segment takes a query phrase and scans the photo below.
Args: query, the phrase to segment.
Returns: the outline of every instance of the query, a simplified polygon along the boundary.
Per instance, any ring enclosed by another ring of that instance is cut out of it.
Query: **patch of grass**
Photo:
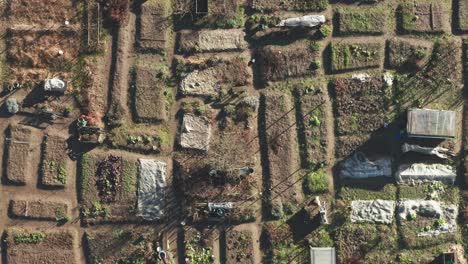
[[[22,234],[15,234],[14,236],[14,240],[16,244],[37,244],[44,240],[46,238],[46,234],[45,234],[41,232],[34,232],[36,233]]]
[[[59,164],[58,167],[57,172],[57,179],[60,183],[65,184],[67,183],[67,178],[68,178],[65,166],[63,164]]]
[[[83,154],[81,158],[80,167],[81,172],[79,181],[80,183],[80,198],[81,200],[85,199],[91,191],[92,185],[91,180],[94,176],[95,175],[96,163],[93,156],[89,154]]]
[[[331,63],[332,71],[337,72],[359,69],[368,68],[379,67],[382,61],[382,54],[383,46],[379,43],[331,43]]]
[[[458,205],[460,202],[460,189],[456,186],[452,186],[444,185],[442,184],[439,188],[437,183],[427,183],[423,184],[419,184],[415,186],[403,185],[398,185],[399,191],[399,200],[406,199],[425,199],[429,198],[431,193],[435,191],[437,192],[439,197],[437,200],[443,201],[445,203]]]
[[[214,27],[219,28],[229,29],[230,28],[239,28],[244,27],[246,20],[245,11],[243,7],[237,6],[236,11],[233,17],[216,21],[214,25]]]
[[[373,200],[377,199],[388,200],[396,200],[397,196],[397,186],[392,183],[382,184],[382,183],[370,180],[369,181],[364,180],[360,181],[349,181],[346,185],[341,187],[338,193],[338,198],[349,201],[356,200]]]
[[[304,192],[308,194],[324,193],[328,191],[329,183],[328,176],[326,172],[322,170],[317,170],[319,171],[309,172],[304,179],[303,184]]]
[[[136,192],[137,178],[137,171],[138,169],[136,164],[134,161],[130,161],[126,159],[123,159],[122,174],[122,178],[123,196],[128,197],[133,197]]]
[[[359,7],[358,9],[354,8],[344,8],[339,10],[338,13],[339,27],[338,29],[340,34],[346,35],[359,34],[365,34],[376,35],[383,34],[387,26],[387,19],[389,14],[385,9],[381,8],[369,8]]]

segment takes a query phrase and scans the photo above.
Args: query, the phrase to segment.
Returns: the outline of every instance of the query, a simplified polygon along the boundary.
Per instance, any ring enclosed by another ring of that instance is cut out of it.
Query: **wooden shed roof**
[[[407,132],[409,137],[443,138],[454,138],[456,134],[456,112],[452,111],[439,110],[425,109],[409,109],[408,113]]]

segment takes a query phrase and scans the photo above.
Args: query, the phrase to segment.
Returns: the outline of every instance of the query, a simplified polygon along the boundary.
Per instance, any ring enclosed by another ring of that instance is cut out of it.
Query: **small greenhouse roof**
[[[409,109],[408,114],[407,131],[409,137],[441,138],[454,138],[456,134],[456,112],[452,111],[439,110],[425,109]]]

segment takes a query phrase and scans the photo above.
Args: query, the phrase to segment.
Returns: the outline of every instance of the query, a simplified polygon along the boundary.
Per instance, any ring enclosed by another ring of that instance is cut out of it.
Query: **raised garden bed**
[[[148,51],[165,52],[167,45],[166,45],[170,32],[170,26],[169,11],[170,5],[168,1],[158,1],[156,2],[148,2],[141,5],[141,8],[138,21],[138,42],[139,48],[143,51]]]
[[[113,147],[125,149],[131,151],[145,153],[168,153],[172,150],[173,135],[169,133],[169,128],[167,124],[156,125],[136,124],[126,124],[113,129],[110,134],[109,137],[110,142]]]
[[[137,192],[137,159],[131,156],[124,156],[112,154],[107,155],[99,153],[87,153],[82,156],[79,165],[80,167],[79,198],[83,223],[115,222],[133,222],[138,221],[136,214]]]
[[[133,94],[134,98],[134,120],[142,122],[151,122],[166,121],[168,118],[168,111],[170,107],[166,95],[168,93],[164,77],[166,71],[154,69],[143,66],[137,66],[135,69],[135,86]]]
[[[297,192],[295,184],[297,183],[297,174],[294,174],[294,161],[295,141],[293,135],[295,131],[295,125],[294,108],[290,97],[286,94],[278,92],[269,92],[262,95],[260,108],[261,114],[260,129],[262,133],[260,140],[262,147],[262,154],[264,162],[264,190],[263,195],[268,202],[267,209],[271,217],[278,219],[283,216],[283,205],[287,203],[292,203],[297,202]]]
[[[86,248],[89,253],[86,257],[89,263],[158,263],[155,245],[159,245],[160,241],[159,232],[155,228],[143,226],[114,226],[111,228],[102,228],[86,231],[85,236]]]
[[[427,229],[432,229],[438,222],[437,218],[430,217],[426,217],[418,215],[415,220],[407,221],[402,221],[400,225],[402,244],[404,248],[415,249],[422,249],[456,241],[461,238],[459,233],[454,233],[440,234],[436,236],[418,236],[419,233]]]
[[[6,178],[9,183],[14,184],[25,185],[27,178],[31,173],[32,168],[31,159],[31,139],[33,132],[31,128],[26,127],[18,125],[10,125],[7,131],[7,136],[10,140],[5,144],[7,145],[5,154],[7,158],[6,159],[5,170]]]
[[[76,242],[77,240],[76,233],[67,230],[59,231],[37,231],[15,228],[11,228],[6,230],[6,259],[8,263],[23,264],[46,263],[66,264],[75,263],[76,258],[75,253]]]
[[[339,72],[369,68],[377,68],[381,66],[383,62],[383,45],[380,43],[333,43],[330,45],[331,53],[331,70],[334,72]]]
[[[12,217],[19,218],[30,219],[43,220],[56,221],[60,222],[64,221],[68,221],[69,217],[68,206],[66,203],[60,202],[43,201],[17,200],[10,200],[10,213]]]
[[[41,184],[47,187],[65,187],[68,180],[69,170],[68,166],[69,160],[67,153],[67,144],[66,139],[59,136],[53,135],[48,135],[44,138],[43,147],[41,171]]]
[[[430,56],[431,52],[431,44],[424,43],[420,42],[416,42],[410,39],[402,39],[394,38],[387,41],[388,53],[388,66],[391,68],[401,70],[406,70],[417,69],[423,65],[427,62]]]
[[[468,32],[468,0],[458,0],[458,10],[457,14],[458,26],[458,30],[462,31],[463,32]]]
[[[385,33],[387,29],[388,20],[389,12],[382,8],[368,8],[359,6],[359,8],[345,8],[339,9],[337,13],[338,25],[338,30],[339,34],[344,35],[380,35]]]
[[[250,231],[246,231],[228,230],[226,233],[226,262],[224,263],[230,264],[241,263],[250,264],[254,264],[253,247],[252,234]]]
[[[298,42],[288,46],[276,46],[270,45],[259,48],[256,52],[256,58],[255,69],[258,75],[258,82],[264,84],[269,81],[277,81],[293,77],[300,77],[308,75],[311,75],[314,69],[312,63],[319,57],[318,53],[313,51],[307,42]]]
[[[219,237],[219,231],[216,229],[211,229],[199,227],[188,226],[184,228],[184,246],[185,258],[188,259],[189,263],[203,263],[208,264],[215,263],[220,260],[214,259],[214,246],[216,238]]]
[[[336,116],[336,128],[338,135],[359,135],[371,133],[383,126],[388,108],[390,90],[384,84],[381,76],[374,76],[363,82],[357,79],[353,79],[337,78],[333,84],[333,91],[335,95],[335,99],[334,104]]]
[[[7,50],[6,54],[8,62],[15,67],[32,68],[46,68],[50,70],[62,72],[68,72],[72,70],[73,61],[78,57],[80,49],[80,44],[76,41],[80,36],[79,30],[72,28],[65,28],[54,30],[37,30],[26,28],[27,29],[17,28],[10,28],[7,33]],[[64,51],[63,55],[59,55],[60,50]]]
[[[406,3],[399,6],[398,14],[399,26],[400,31],[404,33],[441,33],[450,31],[449,16],[447,11],[442,3],[435,1],[430,1],[425,3],[417,2]]]
[[[268,222],[263,225],[263,236],[266,242],[263,246],[263,249],[265,253],[263,260],[264,263],[309,263],[310,257],[309,248],[301,242],[298,243],[293,240],[293,232],[288,224],[282,221],[276,221],[274,222]]]
[[[81,23],[80,8],[83,8],[84,3],[77,4],[67,0],[16,0],[14,1],[8,1],[8,14],[9,19],[19,24],[38,24],[42,26],[50,25],[52,23],[63,25],[65,21],[69,21],[71,23]]]
[[[288,1],[274,0],[253,0],[251,6],[254,9],[260,11],[275,11],[279,10],[298,11],[312,11],[317,12],[324,11],[328,6],[328,1],[324,0],[292,0]]]
[[[327,124],[331,120],[327,120],[326,110],[331,107],[329,99],[325,89],[321,84],[314,86],[314,90],[310,91],[309,92],[307,84],[304,83],[300,88],[295,91],[295,102],[297,109],[296,114],[297,116],[298,136],[301,158],[301,162],[304,168],[326,163],[328,159],[327,147],[329,143],[327,135],[332,132]]]
[[[179,32],[177,37],[178,41],[178,46],[177,51],[180,53],[186,54],[203,52],[234,51],[246,49],[248,44],[244,39],[246,35],[242,29],[219,29],[217,30],[200,30],[196,31],[190,30],[183,30]]]

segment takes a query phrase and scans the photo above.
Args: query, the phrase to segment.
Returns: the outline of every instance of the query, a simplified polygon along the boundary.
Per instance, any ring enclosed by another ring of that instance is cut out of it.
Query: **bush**
[[[314,60],[311,64],[311,70],[316,70],[320,68],[321,66],[321,62],[317,60],[315,62]]]
[[[320,170],[313,172],[309,172],[304,179],[303,185],[304,191],[305,193],[309,194],[320,193],[324,193],[328,191],[328,176],[324,171]]]
[[[271,217],[276,220],[281,219],[284,215],[283,205],[281,201],[274,200],[273,202],[272,200],[271,211]]]
[[[330,26],[326,25],[322,25],[319,30],[319,33],[321,38],[325,38],[329,36],[331,34],[332,30]]]
[[[37,244],[41,242],[46,236],[44,233],[36,232],[38,233],[22,234],[18,234],[14,236],[14,240],[16,244],[24,243],[29,244]]]

